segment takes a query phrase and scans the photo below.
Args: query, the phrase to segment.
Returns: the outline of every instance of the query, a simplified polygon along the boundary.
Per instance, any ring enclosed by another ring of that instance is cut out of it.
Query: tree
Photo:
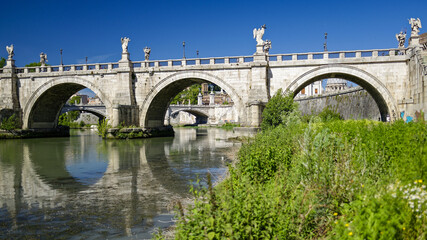
[[[19,128],[19,125],[18,120],[15,115],[14,113],[13,115],[8,118],[3,119],[0,124],[0,129],[2,129],[8,131],[10,131]]]
[[[280,88],[274,96],[270,99],[265,108],[262,114],[263,119],[261,125],[261,127],[263,130],[280,125],[282,122],[283,116],[297,109],[297,105],[293,99],[293,93],[289,92],[284,93]]]
[[[201,85],[199,84],[195,84],[184,90],[175,96],[171,102],[171,104],[177,104],[178,102],[187,104],[189,99],[191,104],[197,104],[198,99],[198,95],[200,91]]]
[[[2,57],[1,56],[0,63],[0,68],[3,68],[6,64],[6,59]]]
[[[25,65],[25,67],[34,67],[41,66],[41,63],[39,62],[35,62]],[[47,63],[46,65],[48,65]]]
[[[78,104],[80,104],[81,100],[81,96],[74,96],[70,98],[68,102],[69,105]]]

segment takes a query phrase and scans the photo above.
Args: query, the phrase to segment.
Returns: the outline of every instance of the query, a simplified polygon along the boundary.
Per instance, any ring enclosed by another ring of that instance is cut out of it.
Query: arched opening
[[[143,126],[152,128],[164,126],[165,115],[171,102],[174,97],[185,89],[195,84],[200,84],[204,83],[213,84],[218,86],[229,95],[233,102],[232,111],[236,112],[233,121],[238,122],[242,114],[241,100],[236,93],[236,92],[232,87],[222,80],[216,77],[205,73],[195,72],[193,73],[180,73],[174,74],[164,79],[154,87],[154,89],[147,97],[142,105],[140,121]],[[213,104],[204,107],[209,108],[219,108],[219,104]],[[208,118],[212,118],[209,114],[206,114]]]
[[[396,120],[396,112],[395,102],[392,96],[386,87],[377,79],[365,71],[353,67],[345,66],[323,66],[312,70],[302,75],[293,82],[291,84],[287,89],[291,91],[296,95],[308,85],[324,79],[339,79],[351,81],[359,86],[368,92],[374,100],[378,108],[380,121]],[[340,90],[341,86],[331,86],[336,91]]]
[[[182,109],[184,110],[178,110],[174,112],[171,113],[169,118],[168,120],[170,125],[192,125],[207,124],[209,116],[204,113],[200,112],[196,110],[186,109]]]
[[[81,90],[88,88],[92,90],[99,99],[105,100],[104,95],[88,81],[76,78],[67,78],[65,79],[54,79],[38,88],[29,99],[24,108],[23,116],[24,128],[37,129],[43,129],[56,128],[58,125],[58,120],[61,113],[61,110],[71,97]],[[105,105],[106,112],[105,116],[109,116],[109,111],[111,104],[107,101],[102,101],[100,103]]]

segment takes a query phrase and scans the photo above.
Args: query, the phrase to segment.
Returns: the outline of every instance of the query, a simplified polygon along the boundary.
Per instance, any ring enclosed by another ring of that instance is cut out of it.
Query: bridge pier
[[[14,60],[10,58],[7,61],[7,65],[3,69],[3,74],[0,78],[0,121],[1,121],[10,117],[14,114],[18,122],[19,127],[23,126],[22,125],[22,111],[19,100],[18,87],[19,89],[18,82],[18,78],[16,75]]]

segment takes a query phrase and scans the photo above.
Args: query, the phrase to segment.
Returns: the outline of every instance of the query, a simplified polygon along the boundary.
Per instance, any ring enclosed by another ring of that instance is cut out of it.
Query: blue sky
[[[252,35],[253,28],[266,24],[267,28],[264,38],[272,41],[271,54],[316,51],[323,51],[324,33],[328,32],[328,47],[329,51],[362,49],[391,48],[398,46],[394,35],[404,28],[410,29],[407,18],[418,17],[427,28],[427,0],[399,1],[303,1],[232,1],[142,1],[23,1],[3,1],[0,17],[0,57],[7,57],[6,45],[14,44],[16,65],[21,66],[33,62],[38,62],[40,52],[47,52],[49,65],[58,65],[60,61],[59,49],[63,48],[63,58],[64,64],[84,63],[87,55],[89,63],[100,62],[115,62],[120,59],[121,49],[120,37],[130,37],[129,50],[131,60],[143,60],[143,49],[146,45],[151,48],[151,60],[182,58],[182,42],[186,41],[186,58],[196,57],[196,49],[200,52],[200,57],[252,55],[255,51],[256,42]]]

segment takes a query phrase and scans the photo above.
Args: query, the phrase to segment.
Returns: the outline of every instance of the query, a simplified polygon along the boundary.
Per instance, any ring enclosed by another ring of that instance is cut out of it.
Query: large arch
[[[290,84],[287,89],[296,95],[300,91],[307,85],[313,82],[328,78],[339,78],[351,81],[357,84],[366,90],[373,98],[377,104],[380,112],[382,121],[386,121],[388,115],[391,120],[395,120],[397,116],[397,111],[396,102],[390,92],[382,82],[372,75],[365,71],[352,66],[334,65],[326,65],[311,70],[301,75]]]
[[[111,116],[110,112],[112,107],[111,103],[103,92],[91,82],[82,78],[72,76],[68,77],[55,78],[46,82],[37,89],[29,98],[23,109],[23,129],[32,128],[52,128],[56,127],[58,117],[61,109],[71,95],[82,89],[87,88],[91,89],[101,100],[105,105],[107,112],[107,116]]]
[[[155,85],[153,89],[144,100],[140,112],[140,122],[143,127],[159,127],[163,126],[165,114],[171,100],[180,92],[186,88],[196,83],[209,82],[216,84],[223,89],[229,94],[238,110],[239,114],[239,121],[242,117],[243,113],[243,109],[242,99],[234,88],[222,79],[211,74],[198,71],[187,71],[173,74],[165,78]]]

